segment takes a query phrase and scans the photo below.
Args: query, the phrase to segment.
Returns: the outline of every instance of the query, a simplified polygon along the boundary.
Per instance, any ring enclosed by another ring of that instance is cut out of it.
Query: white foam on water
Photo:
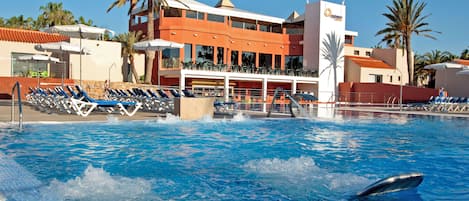
[[[241,112],[238,112],[238,114],[237,112],[235,116],[234,114],[232,121],[237,122],[241,122],[246,121],[250,119],[249,116],[246,115]]]
[[[119,123],[119,118],[117,116],[113,115],[108,115],[106,116],[107,122],[108,123]]]
[[[181,122],[181,120],[179,116],[174,115],[170,113],[166,113],[166,117],[164,118],[158,117],[157,120],[158,123],[166,123],[170,124],[177,123]]]
[[[290,158],[285,160],[277,158],[273,158],[256,160],[252,160],[243,165],[242,167],[245,171],[256,174],[262,182],[288,194],[293,197],[302,197],[306,191],[309,195],[319,194],[335,194],[338,196],[345,194],[352,194],[356,192],[371,183],[367,178],[348,173],[333,173],[316,165],[315,161],[310,157],[302,156],[298,158]]]
[[[41,190],[43,196],[41,200],[87,200],[92,201],[96,200],[103,201],[126,200],[162,200],[152,193],[152,181],[147,180],[140,178],[130,178],[110,175],[110,173],[101,168],[95,168],[89,165],[81,177],[77,177],[64,182],[56,180],[52,180],[49,186],[44,187]]]

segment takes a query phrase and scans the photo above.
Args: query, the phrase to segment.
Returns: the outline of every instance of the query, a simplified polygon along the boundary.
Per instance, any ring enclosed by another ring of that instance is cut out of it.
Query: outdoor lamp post
[[[111,79],[110,81],[111,77],[111,69],[117,65],[114,63],[108,68],[108,77],[109,87],[110,85]]]
[[[403,76],[402,78],[402,73],[396,66],[396,70],[399,72],[400,76],[400,80],[399,78],[400,83],[400,87],[399,100],[399,111],[402,111],[402,107],[403,95],[403,89],[402,80]]]

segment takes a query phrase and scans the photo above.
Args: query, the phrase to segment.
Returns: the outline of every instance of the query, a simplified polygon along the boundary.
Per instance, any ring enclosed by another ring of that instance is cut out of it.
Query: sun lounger
[[[86,92],[78,86],[75,86],[79,93],[76,95],[83,97],[81,100],[74,97],[71,100],[72,104],[78,115],[86,117],[96,108],[108,108],[107,112],[112,112],[114,108],[118,108],[121,115],[125,115],[132,116],[141,108],[142,104],[138,102],[126,102],[111,100],[97,100],[92,98],[88,96]],[[133,111],[129,111],[127,110],[132,107],[134,107]]]

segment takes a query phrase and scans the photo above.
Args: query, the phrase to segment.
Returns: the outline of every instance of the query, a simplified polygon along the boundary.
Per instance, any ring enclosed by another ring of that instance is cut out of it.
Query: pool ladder
[[[290,109],[291,117],[295,117],[294,118],[298,116],[299,115],[294,113],[293,106],[297,107],[300,113],[299,114],[306,114],[306,112],[302,106],[288,93],[282,88],[278,87],[280,88],[276,88],[275,93],[274,91],[274,96],[272,100],[271,106],[267,114],[267,117],[270,117],[272,112],[273,107],[275,104],[275,100],[279,97],[280,93],[284,93],[285,97],[289,99],[290,100],[290,104],[289,109]]]
[[[19,117],[19,130],[22,131],[23,127],[23,114],[21,96],[21,90],[19,82],[16,82],[12,88],[11,103],[11,123],[14,124],[15,118],[14,119],[15,114],[14,110],[14,106],[15,92],[14,94],[15,89],[16,89],[18,97]]]

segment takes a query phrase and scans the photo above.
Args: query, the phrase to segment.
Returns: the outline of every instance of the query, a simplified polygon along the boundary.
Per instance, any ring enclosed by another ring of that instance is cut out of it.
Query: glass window
[[[371,56],[371,52],[370,51],[366,51],[366,56]]]
[[[391,74],[390,79],[390,83],[394,82],[393,81],[393,76]]]
[[[12,53],[11,57],[12,61],[12,76],[17,77],[38,77],[36,76],[45,77],[49,77],[48,64],[43,62],[26,61],[18,60],[18,57],[26,55],[30,55],[32,54],[24,53]]]
[[[223,22],[221,23],[225,22],[225,17],[220,15],[210,14],[207,15],[207,19],[208,21],[219,22]]]
[[[244,23],[242,22],[236,21],[232,21],[232,27],[239,28],[244,28]]]
[[[256,53],[254,52],[242,52],[242,66],[255,66]]]
[[[286,31],[287,34],[298,35],[300,35],[304,33],[304,29],[302,28],[287,28]]]
[[[192,62],[192,44],[185,44],[184,47],[184,62]]]
[[[163,50],[162,54],[162,58],[163,68],[174,68],[179,67],[179,63],[180,53],[179,49],[171,48],[172,49],[167,49]]]
[[[239,52],[235,50],[232,50],[231,53],[231,64],[234,65],[239,65],[238,61],[239,57]]]
[[[213,65],[214,57],[214,48],[213,46],[209,46],[197,45],[196,48],[196,63],[199,65],[203,65],[203,63],[212,63]]]
[[[186,10],[186,18],[198,19],[197,18],[197,11]]]
[[[282,25],[280,24],[273,24],[272,27],[272,32],[277,33],[283,33],[282,29]]]
[[[346,35],[345,38],[345,44],[352,44],[353,40],[353,37],[349,35]]]
[[[354,55],[359,55],[360,53],[360,51],[358,50],[354,50]]]
[[[222,47],[217,47],[217,64],[224,64],[223,57],[224,59],[224,48]]]
[[[260,53],[259,56],[259,66],[262,67],[272,67],[272,54],[266,54]]]
[[[285,56],[285,68],[288,69],[295,70],[304,68],[303,67],[303,56]]]
[[[275,67],[276,69],[280,69],[281,67],[281,55],[275,55]]]
[[[270,30],[271,27],[268,25],[259,24],[261,25],[259,25],[259,30],[265,32],[271,32],[271,28]]]
[[[180,9],[172,8],[168,8],[164,10],[164,17],[182,17],[182,10]]]
[[[254,23],[245,22],[244,28],[250,30],[257,30],[256,24]]]

